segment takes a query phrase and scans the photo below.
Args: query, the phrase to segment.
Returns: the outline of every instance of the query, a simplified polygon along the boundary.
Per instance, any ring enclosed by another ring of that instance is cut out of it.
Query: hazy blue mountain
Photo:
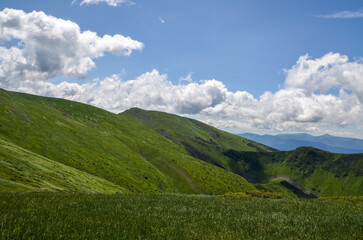
[[[290,134],[268,135],[261,135],[249,133],[240,134],[238,135],[243,137],[263,144],[277,149],[283,151],[287,151],[296,149],[296,148],[305,146],[310,147],[318,148],[326,151],[338,153],[363,153],[363,140],[359,139],[342,137],[338,137],[327,134],[320,136],[314,136],[307,134],[303,133],[299,134]]]

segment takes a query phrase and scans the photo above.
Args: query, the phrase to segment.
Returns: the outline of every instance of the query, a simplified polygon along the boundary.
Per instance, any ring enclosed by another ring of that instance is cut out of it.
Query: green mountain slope
[[[135,117],[152,128],[156,132],[176,144],[186,149],[190,155],[222,168],[232,171],[235,171],[235,161],[232,159],[225,156],[224,152],[230,149],[238,151],[257,152],[263,152],[276,151],[276,150],[261,144],[237,136],[220,130],[203,123],[199,121],[171,114],[155,111],[147,111],[137,108],[133,108],[118,115],[122,116],[131,116]]]
[[[312,148],[300,148],[293,151],[281,152],[261,144],[227,133],[195,120],[165,113],[134,108],[119,114],[114,114],[88,105],[60,99],[48,98],[0,90],[0,191],[78,191],[108,193],[123,192],[163,192],[221,194],[228,192],[241,192],[252,191],[257,189],[279,193],[289,197],[331,196],[336,195],[363,195],[363,154],[335,154]]]
[[[80,191],[105,193],[128,192],[127,190],[120,187],[105,180],[84,172],[46,158],[0,139],[0,191],[36,191],[40,190],[61,191],[65,190],[72,191]]]
[[[157,133],[183,148],[193,156],[224,169],[234,172],[254,183],[260,190],[277,192],[289,197],[311,197],[315,195],[327,196],[338,195],[363,195],[363,154],[336,154],[312,148],[301,148],[288,152],[280,152],[266,146],[219,130],[195,120],[157,111],[146,111],[135,107],[119,115],[123,116],[127,115],[135,117],[152,128]]]
[[[237,166],[244,166],[238,168],[238,171],[252,182],[265,183],[271,180],[282,180],[290,182],[290,184],[314,195],[321,196],[345,195],[358,196],[363,194],[363,154],[337,154],[328,152],[310,147],[302,147],[292,151],[280,152],[243,152],[231,150],[225,152],[225,155],[239,163]]]
[[[102,192],[130,191],[137,192],[171,192],[221,194],[221,193],[254,190],[254,186],[241,177],[224,169],[212,165],[194,157],[182,146],[173,142],[157,133],[142,121],[129,114],[122,114],[118,115],[87,105],[60,99],[48,98],[0,90],[0,121],[1,167],[6,170],[9,174],[1,174],[0,189],[5,190],[21,189],[26,190],[56,190]],[[78,184],[62,184],[62,177]],[[22,156],[15,156],[17,152],[24,152]],[[41,183],[35,184],[39,179],[40,174]],[[17,171],[16,166],[22,166]],[[10,153],[9,148],[14,149]]]

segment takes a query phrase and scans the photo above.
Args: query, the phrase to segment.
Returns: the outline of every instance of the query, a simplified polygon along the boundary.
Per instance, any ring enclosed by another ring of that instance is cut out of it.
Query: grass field
[[[363,225],[363,204],[313,200],[283,199],[261,199],[235,200],[216,196],[196,195],[164,194],[119,194],[109,195],[103,194],[43,193],[0,193],[0,239],[151,239],[362,239]]]

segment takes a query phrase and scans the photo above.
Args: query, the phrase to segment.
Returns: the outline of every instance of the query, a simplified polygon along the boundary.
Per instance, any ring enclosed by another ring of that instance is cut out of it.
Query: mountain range
[[[61,99],[43,97],[7,91],[0,89],[0,191],[24,192],[35,191],[90,192],[100,193],[157,192],[165,192],[199,194],[224,194],[230,192],[246,192],[261,191],[274,192],[287,197],[307,197],[341,195],[363,195],[363,154],[335,154],[312,148],[301,148],[291,151],[280,151],[257,142],[219,130],[196,120],[166,113],[135,108],[116,114],[84,104]]]
[[[304,133],[296,134],[262,135],[255,134],[249,133],[244,133],[242,134],[237,134],[240,136],[272,147],[282,151],[288,151],[293,150],[299,147],[312,147],[321,149],[326,151],[338,153],[363,153],[363,140],[361,139],[341,137],[334,136],[327,134],[319,136],[314,136]]]

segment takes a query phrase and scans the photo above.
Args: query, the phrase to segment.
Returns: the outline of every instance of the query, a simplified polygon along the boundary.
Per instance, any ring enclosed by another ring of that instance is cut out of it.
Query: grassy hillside
[[[17,191],[15,192],[48,190],[61,191],[67,190],[70,191],[79,191],[105,193],[128,192],[127,190],[105,180],[87,173],[46,158],[0,139],[0,191]]]
[[[134,108],[119,114],[115,114],[87,105],[66,100],[42,97],[0,90],[0,191],[80,191],[105,193],[126,192],[160,192],[222,194],[228,192],[243,192],[256,190],[273,191],[289,197],[316,195],[322,196],[343,195],[363,195],[363,154],[335,154],[311,148],[300,148],[294,151],[280,152],[261,144],[222,131],[195,120],[165,113]],[[246,179],[256,184],[248,183]]]
[[[252,190],[256,188],[242,177],[193,157],[184,147],[169,140],[158,134],[142,121],[129,114],[122,114],[118,115],[84,104],[58,99],[42,97],[5,91],[0,89],[0,167],[4,170],[0,176],[0,189],[10,191],[15,189],[34,190],[60,190],[75,191],[108,192],[130,191],[135,192],[170,192],[218,194],[228,192]],[[67,184],[62,182],[66,178]],[[68,184],[69,180],[75,184]]]
[[[137,108],[133,108],[120,114],[120,117],[125,116],[130,116],[135,117],[152,128],[157,133],[176,144],[184,148],[193,156],[212,164],[231,171],[235,171],[235,161],[232,159],[225,156],[224,152],[230,149],[238,151],[259,152],[263,152],[276,151],[276,150],[261,144],[237,136],[220,130],[203,123],[199,121],[171,114],[155,111],[147,111]]]
[[[235,171],[240,172],[242,176],[246,176],[250,181],[263,183],[272,179],[288,181],[293,185],[315,195],[322,196],[345,195],[359,196],[363,194],[363,154],[336,154],[309,147],[302,147],[293,151],[279,152],[267,152],[263,153],[257,152],[243,152],[231,150],[225,152],[225,155],[237,162]]]

